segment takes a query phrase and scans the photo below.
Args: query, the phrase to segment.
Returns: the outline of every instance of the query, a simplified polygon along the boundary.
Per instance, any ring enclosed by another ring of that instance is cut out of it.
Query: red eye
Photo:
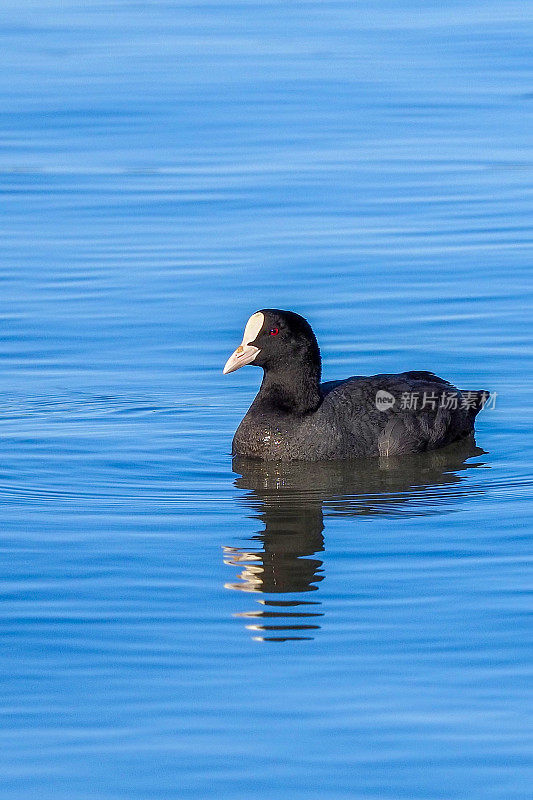
[[[275,336],[278,335],[279,331],[279,329],[277,328],[271,328],[269,332],[271,336]]]

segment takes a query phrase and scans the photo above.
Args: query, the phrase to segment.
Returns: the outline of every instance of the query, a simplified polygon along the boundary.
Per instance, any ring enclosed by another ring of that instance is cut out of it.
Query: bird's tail
[[[462,390],[461,393],[469,414],[470,414],[473,419],[483,408],[489,399],[490,397],[490,392],[486,390]]]

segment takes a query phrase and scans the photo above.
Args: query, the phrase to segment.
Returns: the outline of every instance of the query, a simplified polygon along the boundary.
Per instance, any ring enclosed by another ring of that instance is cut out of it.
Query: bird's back
[[[381,374],[367,377],[356,376],[340,381],[331,381],[321,385],[324,399],[320,410],[324,425],[328,425],[334,433],[340,457],[347,458],[350,447],[354,455],[388,456],[435,449],[460,440],[474,431],[474,419],[489,394],[482,391],[462,392],[447,381],[430,372],[422,371],[411,371],[398,374]]]

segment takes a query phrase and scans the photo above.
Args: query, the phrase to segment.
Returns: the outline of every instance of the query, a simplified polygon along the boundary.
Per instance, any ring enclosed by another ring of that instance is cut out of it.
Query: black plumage
[[[308,322],[297,313],[273,309],[264,309],[252,316],[246,327],[244,341],[227,362],[224,372],[231,372],[247,363],[264,368],[261,388],[233,437],[233,454],[266,460],[300,460],[313,461],[367,457],[386,457],[437,449],[474,434],[474,418],[489,395],[484,391],[462,392],[447,381],[430,372],[414,371],[397,374],[383,374],[366,377],[354,376],[343,380],[321,383],[321,358],[316,338]]]

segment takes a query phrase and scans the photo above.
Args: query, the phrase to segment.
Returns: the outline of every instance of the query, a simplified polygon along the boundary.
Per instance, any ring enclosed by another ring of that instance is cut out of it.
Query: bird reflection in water
[[[484,453],[471,438],[444,449],[398,458],[311,463],[303,462],[269,462],[240,458],[234,458],[235,485],[248,493],[238,500],[252,513],[249,518],[261,520],[265,528],[249,538],[254,545],[246,548],[224,547],[224,563],[241,570],[238,581],[224,584],[229,589],[266,595],[257,601],[261,608],[235,615],[248,619],[247,628],[255,634],[254,639],[266,641],[313,639],[323,613],[320,602],[297,596],[316,591],[324,578],[323,561],[316,556],[324,551],[324,516],[425,515],[441,512],[457,499],[482,491],[465,483],[466,471],[484,465],[479,461],[466,461]]]
[[[240,459],[234,463],[234,470],[242,474],[235,482],[236,486],[253,490],[244,503],[254,511],[253,518],[259,518],[266,527],[250,539],[257,543],[257,549],[224,548],[225,563],[241,568],[239,583],[226,583],[227,588],[248,592],[258,592],[269,595],[301,594],[316,591],[318,583],[323,580],[321,559],[312,557],[324,550],[322,502],[320,496],[303,498],[296,484],[293,490],[286,465]],[[303,599],[276,599],[270,598],[257,601],[266,608],[237,615],[250,618],[248,629],[263,632],[255,638],[274,640],[313,638],[308,634],[318,628],[316,621],[322,614],[317,608],[319,603]]]

